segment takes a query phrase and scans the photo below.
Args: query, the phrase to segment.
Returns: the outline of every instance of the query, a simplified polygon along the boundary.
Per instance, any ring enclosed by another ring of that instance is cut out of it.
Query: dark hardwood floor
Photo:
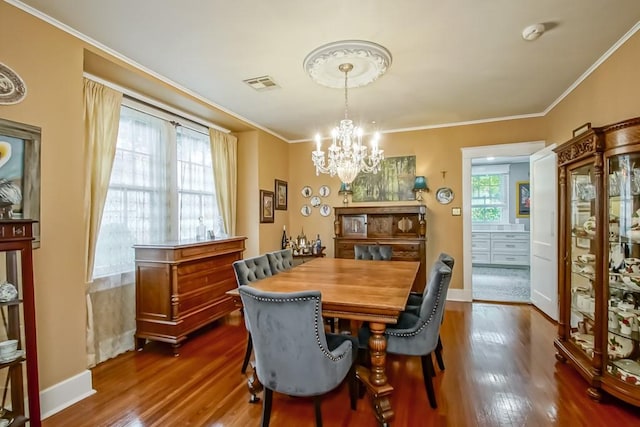
[[[525,305],[466,304],[448,302],[442,332],[446,370],[438,373],[434,381],[439,407],[435,410],[430,408],[423,385],[419,358],[388,356],[389,382],[395,387],[392,404],[396,414],[393,426],[640,426],[640,409],[610,398],[599,404],[586,396],[586,384],[573,368],[555,361],[553,342],[557,328],[535,309]],[[245,376],[239,373],[247,337],[240,314],[236,313],[192,336],[183,346],[179,357],[173,358],[170,346],[159,343],[149,343],[142,352],[130,352],[93,368],[93,383],[96,394],[50,417],[43,422],[44,427],[116,426],[120,427],[177,426],[245,427],[259,425],[262,406],[249,404]],[[349,410],[348,388],[344,385],[323,399],[322,411],[325,426],[377,426],[368,398],[359,400],[356,412]],[[271,420],[271,426],[314,426],[313,401],[275,394]]]

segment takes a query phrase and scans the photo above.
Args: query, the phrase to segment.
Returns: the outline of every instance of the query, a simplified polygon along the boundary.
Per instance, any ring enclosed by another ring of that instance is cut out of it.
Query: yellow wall
[[[547,114],[548,142],[561,143],[571,139],[572,131],[587,122],[591,122],[594,127],[610,124],[640,115],[640,32],[637,32],[566,98]]]
[[[27,84],[27,96],[20,104],[0,107],[0,117],[40,127],[42,131],[41,154],[41,247],[34,251],[34,270],[39,357],[40,387],[43,389],[77,374],[86,368],[85,329],[86,321],[84,291],[84,245],[83,214],[85,210],[83,199],[83,132],[82,87],[83,55],[82,44],[76,39],[18,10],[4,2],[0,2],[0,38],[2,42],[0,60],[19,74]]]
[[[462,216],[451,216],[451,207],[462,207],[461,193],[462,189],[462,147],[467,147],[531,141],[544,139],[543,118],[507,121],[467,126],[426,130],[383,135],[380,145],[386,157],[416,155],[416,174],[425,176],[432,191],[423,195],[427,206],[427,265],[431,264],[440,252],[446,252],[454,256],[457,260],[462,260]],[[296,183],[296,188],[290,189],[290,220],[294,237],[303,229],[308,238],[315,238],[318,232],[326,248],[328,256],[333,256],[333,228],[334,214],[323,218],[319,212],[319,208],[313,208],[310,217],[303,217],[300,213],[300,209],[303,204],[309,204],[309,200],[303,197],[301,192],[302,186],[309,185],[313,190],[313,194],[317,196],[320,185],[330,185],[331,195],[322,201],[332,206],[342,206],[342,197],[338,193],[340,182],[337,176],[332,178],[328,175],[316,176],[311,160],[311,151],[315,148],[313,143],[292,144],[290,151],[290,170],[291,182]],[[445,185],[452,188],[455,194],[455,198],[451,205],[441,205],[435,201],[435,189]],[[461,261],[452,278],[451,288],[462,288]],[[380,204],[413,204],[417,202],[389,202]],[[364,206],[372,203],[350,203],[350,206]],[[441,170],[446,172],[444,179]]]
[[[56,385],[86,369],[84,280],[83,175],[82,73],[88,66],[91,72],[109,74],[113,65],[132,68],[4,2],[0,2],[0,40],[6,41],[1,45],[0,60],[19,73],[29,87],[26,99],[17,105],[0,106],[0,117],[42,127],[42,247],[34,252],[40,377],[41,390]],[[417,155],[417,173],[427,176],[431,189],[447,184],[457,193],[453,204],[444,206],[435,202],[433,192],[426,194],[429,226],[428,263],[441,251],[447,251],[462,261],[461,217],[451,217],[451,206],[461,206],[461,147],[540,140],[559,143],[570,138],[572,129],[587,121],[601,125],[640,115],[640,86],[636,81],[640,66],[640,35],[636,35],[546,117],[384,135],[381,145],[387,156]],[[338,195],[338,179],[323,175],[316,177],[311,165],[312,144],[287,144],[246,124],[220,123],[235,131],[239,138],[238,205],[238,233],[248,236],[246,257],[279,248],[283,224],[287,226],[288,234],[296,235],[303,229],[309,239],[319,235],[332,255],[333,214],[322,218],[316,208],[308,219],[301,216],[299,210],[305,200],[299,192],[304,185],[310,185],[316,194],[320,185],[329,184],[333,193],[323,201],[331,206],[340,206],[342,197]],[[259,224],[258,189],[273,190],[275,177],[289,182],[289,210],[275,212],[275,224]],[[158,85],[180,100],[190,98],[135,69],[130,80],[136,89],[151,95]],[[198,105],[205,119],[213,119],[218,113],[209,107]],[[462,273],[458,269],[452,287],[461,288]],[[180,103],[164,99],[174,106]],[[448,172],[443,180],[441,172]]]
[[[238,185],[236,234],[240,235],[247,236],[246,245],[244,256],[246,258],[259,254],[259,212],[258,169],[258,131],[249,131],[236,134],[238,138]]]
[[[259,164],[258,181],[259,189],[271,191],[275,191],[275,178],[289,182],[288,166],[289,162],[289,145],[267,133],[260,131],[259,144]],[[281,249],[281,245],[283,226],[287,226],[290,210],[275,210],[274,219],[274,223],[266,223],[260,224],[259,245],[259,254]],[[287,188],[291,189],[290,183]]]

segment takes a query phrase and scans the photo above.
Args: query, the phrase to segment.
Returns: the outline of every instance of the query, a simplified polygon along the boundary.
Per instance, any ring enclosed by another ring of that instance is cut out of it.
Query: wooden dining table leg
[[[255,368],[255,364],[253,361],[250,363],[251,369],[251,374],[247,376],[247,386],[250,393],[250,398],[249,403],[257,403],[261,401],[257,394],[263,390],[263,386],[258,378],[257,373]]]
[[[386,351],[387,343],[384,333],[387,326],[383,323],[370,322],[369,327],[371,332],[369,340],[369,350],[371,366],[370,370],[360,365],[357,369],[357,374],[360,381],[366,386],[367,390],[371,396],[373,407],[376,417],[380,425],[388,425],[394,416],[390,401],[393,388],[388,382],[386,372]]]

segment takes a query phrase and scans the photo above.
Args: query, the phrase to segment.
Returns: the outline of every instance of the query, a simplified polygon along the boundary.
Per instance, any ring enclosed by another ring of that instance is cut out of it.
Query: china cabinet
[[[0,423],[7,423],[1,419],[10,420],[10,424],[3,425],[21,426],[27,423],[32,427],[41,426],[38,377],[33,270],[32,253],[33,229],[31,220],[0,220],[0,313],[2,317],[2,326],[0,326],[0,340],[3,348],[0,352],[0,377],[3,382],[3,394],[0,410]],[[5,346],[17,342],[17,346],[14,351],[5,352]],[[24,406],[28,406],[28,412]]]
[[[557,148],[560,187],[559,208],[559,284],[560,300],[559,335],[555,342],[558,360],[569,360],[588,382],[588,394],[599,401],[603,391],[640,407],[640,335],[638,331],[640,316],[640,117],[611,125],[590,129]]]

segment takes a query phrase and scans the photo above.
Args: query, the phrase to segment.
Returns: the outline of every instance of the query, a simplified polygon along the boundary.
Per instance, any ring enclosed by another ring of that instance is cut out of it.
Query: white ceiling
[[[308,53],[324,44],[340,40],[369,40],[389,48],[394,59],[388,72],[369,86],[349,90],[350,117],[365,125],[374,120],[382,131],[430,127],[439,125],[544,113],[629,32],[640,27],[640,0],[395,0],[334,0],[316,1],[284,0],[134,0],[4,0],[50,21],[54,20],[143,67],[219,106],[290,141],[310,139],[317,131],[326,134],[343,115],[343,91],[316,85],[305,73],[301,64]],[[242,80],[265,75],[272,76],[279,88],[258,93]],[[520,34],[526,26],[543,22],[549,30],[535,42],[524,41]]]

